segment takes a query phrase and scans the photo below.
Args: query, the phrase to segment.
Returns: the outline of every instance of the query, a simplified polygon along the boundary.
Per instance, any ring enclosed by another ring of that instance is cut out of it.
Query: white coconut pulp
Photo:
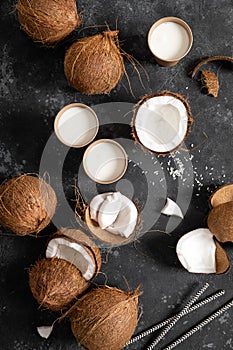
[[[188,114],[185,105],[177,98],[166,95],[164,96],[159,96],[153,97],[145,101],[138,109],[135,117],[134,124],[137,135],[141,143],[147,148],[158,153],[164,153],[172,151],[182,143],[186,135],[188,127]]]
[[[175,216],[179,217],[183,219],[184,217],[182,212],[179,206],[174,201],[169,198],[168,197],[166,203],[164,207],[161,211],[162,214],[170,216]]]
[[[101,228],[106,230],[111,233],[127,238],[133,233],[137,224],[138,217],[138,213],[137,209],[135,205],[130,199],[123,195],[119,192],[112,192],[108,193],[100,194],[94,197],[90,204],[90,213],[91,219],[97,222]]]
[[[39,334],[42,338],[48,339],[51,334],[53,330],[53,325],[51,326],[43,326],[37,327],[37,330]]]
[[[55,238],[49,241],[46,251],[46,258],[52,258],[54,257],[63,259],[75,265],[82,274],[83,278],[88,281],[93,277],[96,271],[96,265],[94,260],[89,254],[85,248],[80,244],[69,240],[65,238]]]
[[[104,183],[113,182],[121,177],[124,173],[126,169],[127,163],[127,157],[121,145],[111,140],[100,140],[88,147],[84,155],[83,164],[87,174],[89,176],[97,182]]]
[[[61,142],[69,146],[77,147],[81,147],[89,143],[95,136],[97,132],[98,126],[98,121],[96,116],[94,112],[89,108],[85,106],[74,106],[64,110],[58,117],[55,126],[55,131]]]
[[[173,22],[164,22],[157,26],[153,31],[150,38],[150,48],[154,55],[164,60],[175,60],[180,58],[185,55],[188,50],[190,45],[190,41],[188,33],[185,28],[181,25],[177,23]]]
[[[215,256],[216,250],[216,246],[213,238],[213,234],[207,229],[199,228],[184,235],[178,242],[176,249],[177,254],[180,261],[184,268],[193,273],[216,273],[216,260]]]

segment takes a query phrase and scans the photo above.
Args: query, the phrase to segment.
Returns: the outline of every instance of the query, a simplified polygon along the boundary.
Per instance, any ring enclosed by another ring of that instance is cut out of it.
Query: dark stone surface
[[[232,113],[233,105],[232,96],[233,76],[231,63],[212,63],[206,66],[218,74],[220,82],[219,98],[215,99],[201,93],[198,77],[193,81],[186,75],[200,58],[212,55],[232,55],[233,23],[233,13],[232,0],[212,1],[199,0],[161,1],[154,0],[132,1],[78,1],[78,9],[83,12],[84,27],[108,23],[113,29],[118,17],[119,36],[125,50],[139,60],[150,76],[149,83],[141,70],[145,88],[141,86],[136,73],[126,60],[126,66],[135,96],[131,95],[125,77],[109,95],[99,96],[83,96],[67,85],[63,70],[63,60],[65,51],[76,38],[95,33],[96,29],[87,29],[81,32],[77,31],[54,49],[48,49],[32,42],[19,28],[14,1],[6,0],[1,2],[0,45],[0,176],[1,180],[23,172],[38,172],[43,150],[53,130],[54,117],[61,107],[75,101],[92,105],[103,119],[99,136],[120,137],[130,142],[130,129],[124,125],[113,125],[112,115],[106,115],[105,102],[125,102],[126,109],[137,101],[145,94],[165,89],[180,93],[189,99],[195,121],[193,129],[186,142],[187,148],[200,144],[205,137],[203,131],[209,136],[206,142],[190,153],[178,152],[175,159],[170,156],[151,160],[150,155],[140,155],[138,165],[130,164],[124,180],[115,186],[138,198],[142,209],[149,196],[152,203],[146,214],[153,217],[153,205],[160,205],[167,195],[175,200],[179,193],[182,198],[181,203],[188,209],[183,222],[168,222],[167,218],[162,217],[152,225],[154,229],[165,230],[167,225],[176,228],[169,236],[155,231],[145,234],[137,245],[132,244],[110,250],[103,249],[103,271],[107,276],[107,284],[127,290],[124,276],[132,289],[141,284],[143,291],[140,302],[143,312],[139,322],[137,333],[172,314],[190,295],[197,284],[210,283],[210,294],[219,288],[226,288],[226,295],[223,299],[183,319],[166,339],[167,343],[197,322],[222,303],[232,297],[232,272],[222,276],[209,276],[190,274],[181,267],[176,257],[175,246],[180,236],[191,229],[206,226],[206,219],[209,209],[208,199],[214,188],[232,181],[232,136],[233,124]],[[68,321],[57,324],[49,340],[40,339],[35,326],[51,324],[57,315],[39,309],[28,288],[28,268],[44,254],[47,237],[36,239],[32,237],[19,238],[2,228],[0,239],[0,350],[68,350],[79,349],[71,333]],[[190,23],[194,36],[194,45],[189,55],[173,68],[159,67],[154,61],[147,47],[147,33],[153,22],[161,17],[170,15],[180,17]],[[233,313],[229,311],[179,347],[180,350],[193,349],[233,349],[233,326],[231,320]],[[64,192],[70,200],[74,197],[72,185],[78,177],[83,151],[70,150],[66,158],[62,175]],[[106,191],[107,187],[95,187],[85,176],[80,181],[85,188],[85,198],[90,198],[93,188],[97,191]],[[66,150],[54,139],[54,148],[50,150],[52,157],[55,150],[57,161]],[[52,180],[59,196],[63,185],[52,173]],[[226,245],[229,256],[233,260],[233,245]],[[130,347],[135,350],[145,348],[142,342]],[[55,231],[55,227],[51,226],[45,230],[44,236]],[[96,282],[105,283],[105,276],[99,276]],[[127,152],[134,154],[131,142]],[[192,188],[193,192],[191,203],[187,206]],[[140,163],[140,156],[145,163],[146,170]],[[61,203],[57,212],[63,211]]]

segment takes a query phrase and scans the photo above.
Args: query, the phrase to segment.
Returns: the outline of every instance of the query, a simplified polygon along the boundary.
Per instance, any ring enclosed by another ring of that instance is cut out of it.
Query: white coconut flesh
[[[172,200],[169,198],[167,198],[166,203],[164,207],[161,211],[162,214],[169,216],[176,216],[181,218],[182,219],[184,218],[183,214],[180,208],[177,203],[176,203]]]
[[[216,252],[216,246],[214,240],[214,235],[207,229],[201,228],[190,232],[186,234],[179,240],[176,248],[176,252],[179,259],[181,263],[189,272],[194,273],[216,273],[216,260],[215,256]]]
[[[186,135],[188,127],[188,114],[185,105],[177,98],[166,95],[164,96],[159,96],[153,97],[145,101],[138,109],[134,121],[134,125],[137,136],[141,143],[147,148],[158,153],[164,153],[172,151],[182,143]]]
[[[63,259],[71,263],[76,266],[81,273],[84,279],[88,281],[92,279],[95,274],[96,270],[96,264],[92,256],[90,256],[88,252],[82,245],[64,238],[55,238],[49,241],[46,251],[46,258],[52,258],[54,257]]]
[[[137,209],[135,205],[130,199],[123,195],[119,192],[112,192],[98,195],[94,197],[90,204],[90,215],[93,220],[97,222],[100,227],[113,234],[119,235],[123,237],[128,238],[134,231],[137,224],[138,218],[138,213]]]

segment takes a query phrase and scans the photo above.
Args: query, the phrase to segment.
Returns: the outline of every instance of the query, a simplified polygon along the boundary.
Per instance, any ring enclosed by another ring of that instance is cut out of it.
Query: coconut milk
[[[126,169],[127,163],[127,157],[124,151],[121,146],[117,143],[113,141],[103,141],[99,140],[94,144],[90,146],[86,151],[84,157],[84,167],[88,175],[97,182],[104,183],[110,183],[115,181],[121,177],[124,173]]]
[[[164,60],[175,60],[180,58],[185,55],[189,48],[190,44],[190,39],[187,30],[181,25],[175,22],[164,22],[157,26],[153,31],[150,37],[150,48],[154,55]]]
[[[65,144],[69,146],[76,147],[80,147],[84,146],[90,142],[95,136],[97,132],[98,126],[98,122],[97,118],[95,114],[91,109],[84,105],[84,106],[80,105],[80,106],[70,105],[73,107],[66,108],[62,110],[60,116],[59,114],[55,126],[55,130],[60,140]]]

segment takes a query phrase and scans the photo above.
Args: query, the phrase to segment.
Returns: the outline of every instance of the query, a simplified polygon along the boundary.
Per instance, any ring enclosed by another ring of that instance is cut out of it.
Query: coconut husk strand
[[[43,259],[38,261],[31,269],[29,273],[29,283],[32,294],[41,307],[47,308],[54,311],[60,311],[68,307],[75,298],[86,290],[89,284],[82,276],[81,272],[72,264],[63,259],[53,258],[51,259]]]
[[[124,73],[125,69],[123,60],[119,45],[118,35],[118,31],[112,31],[108,30],[103,33],[77,40],[68,50],[65,56],[64,67],[66,77],[69,83],[81,93],[90,95],[95,94],[107,94],[119,83]]]
[[[77,244],[86,251],[86,252],[89,256],[92,261],[93,265],[95,265],[95,270],[93,274],[89,280],[93,279],[99,272],[101,267],[102,262],[101,253],[99,249],[95,243],[83,232],[79,230],[75,229],[65,228],[63,228],[58,231],[57,231],[53,237],[49,242],[50,242],[57,238],[61,239],[65,242],[63,243],[70,242],[71,244],[70,249],[75,249],[74,247],[72,248],[72,243],[76,243]],[[58,251],[56,253],[58,258],[61,253],[61,252]],[[64,251],[63,256],[67,253]],[[67,247],[67,245],[65,245],[65,251]],[[80,261],[80,257],[77,261],[78,262]],[[69,261],[74,264],[74,261]],[[73,259],[72,254],[71,255],[71,259]],[[78,265],[75,266],[79,269]]]
[[[132,132],[132,136],[136,143],[140,145],[144,152],[149,152],[153,154],[164,155],[174,152],[176,150],[181,148],[191,130],[191,127],[193,123],[193,117],[191,112],[191,108],[188,101],[181,95],[178,93],[171,92],[166,90],[158,92],[152,94],[146,95],[138,102],[135,108],[133,118],[131,124]],[[163,152],[159,151],[155,151],[150,148],[149,148],[142,144],[141,140],[140,140],[135,126],[135,122],[137,114],[138,111],[141,106],[150,99],[154,98],[155,97],[160,97],[162,96],[169,96],[175,99],[178,99],[184,106],[186,110],[187,116],[187,120],[186,133],[185,133],[183,138],[179,144],[168,151]]]
[[[216,97],[218,96],[219,86],[219,82],[217,77],[215,73],[207,70],[202,70],[201,73],[201,81],[203,85],[203,89],[205,89],[206,90],[208,95],[213,95],[211,96]]]
[[[210,231],[212,232],[219,242],[233,242],[233,202],[227,202],[214,207],[210,212],[208,218],[208,226]]]
[[[215,207],[221,204],[233,201],[233,184],[228,184],[221,187],[214,192],[210,198],[210,203],[212,207]]]
[[[118,289],[106,286],[91,291],[78,300],[74,307],[70,315],[72,331],[79,344],[88,350],[121,350],[130,339],[134,332],[138,322],[138,297],[140,293],[139,288],[131,294]]]
[[[0,187],[0,225],[20,235],[26,235],[34,233],[38,233],[46,227],[50,222],[55,212],[57,201],[56,195],[52,187],[42,179],[38,177],[29,175],[20,175],[2,183]]]
[[[49,45],[52,45],[59,42],[67,36],[77,27],[81,24],[81,19],[78,13],[75,0],[18,0],[16,7],[18,11],[18,16],[21,27],[34,41]]]
[[[216,259],[216,274],[220,275],[221,274],[226,273],[230,268],[230,262],[229,258],[226,253],[225,251],[217,241],[215,239],[216,251],[215,257]]]

